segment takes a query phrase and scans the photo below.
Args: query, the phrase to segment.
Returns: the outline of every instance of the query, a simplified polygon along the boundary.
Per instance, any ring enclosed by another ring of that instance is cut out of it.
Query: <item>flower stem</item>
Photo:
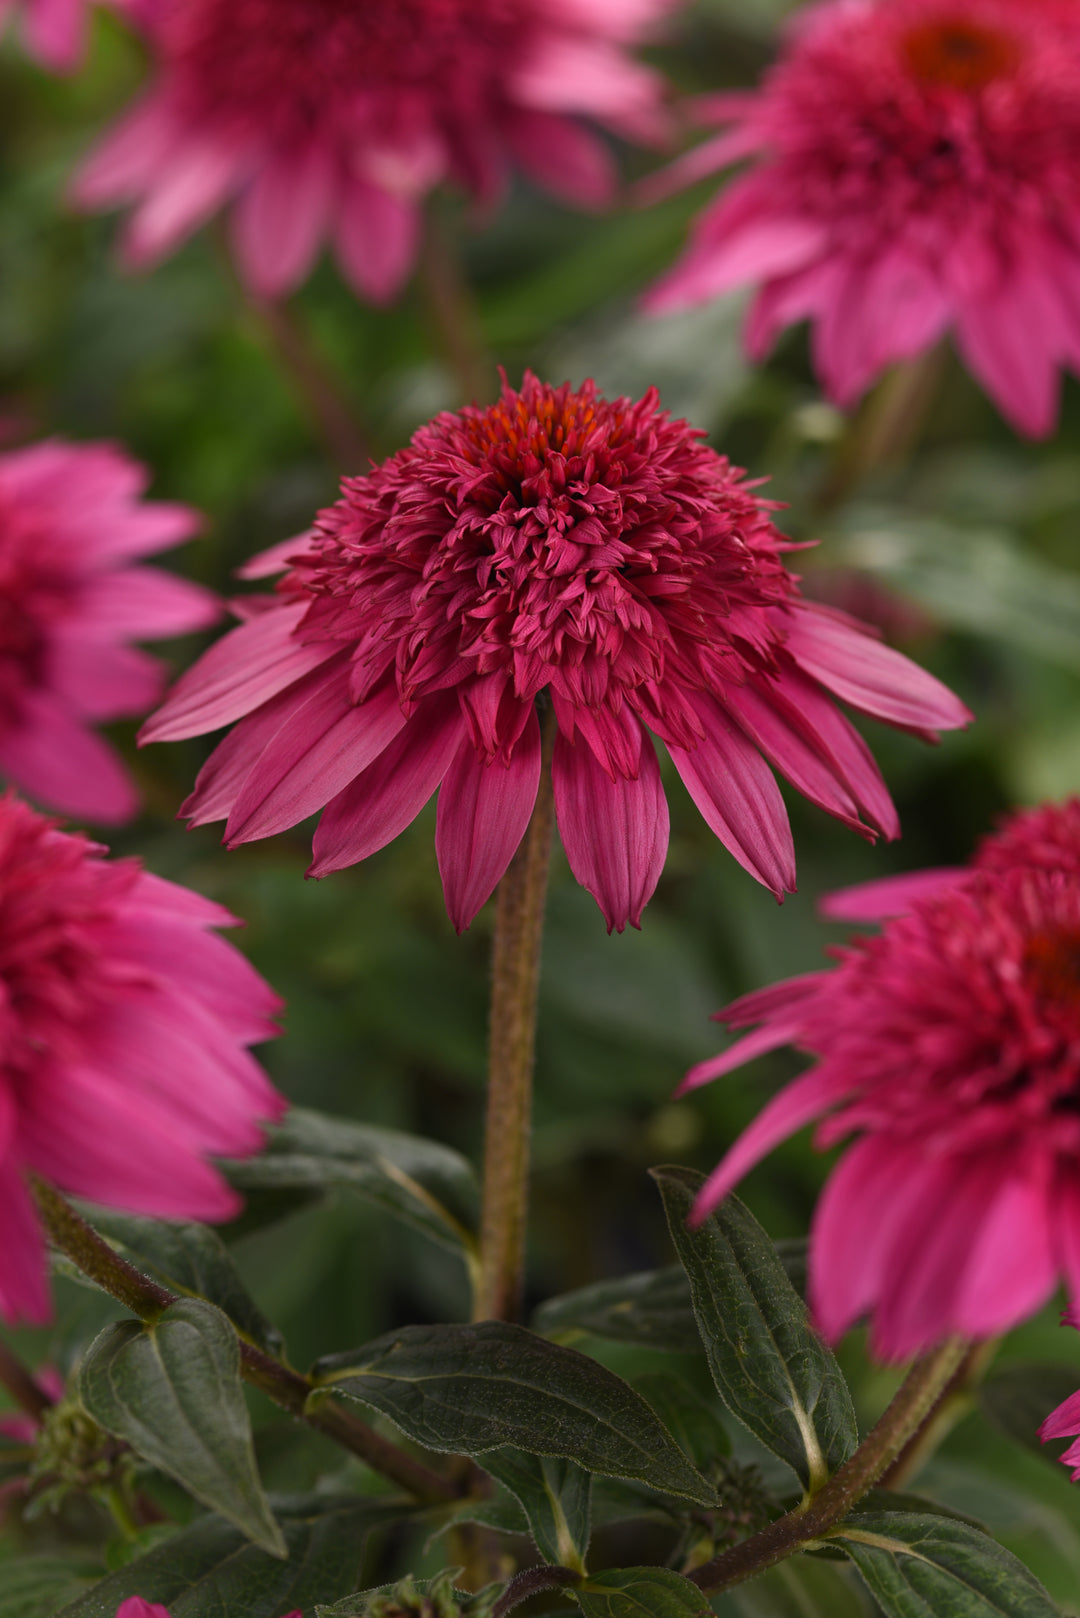
[[[554,819],[551,761],[556,726],[551,711],[545,718],[542,769],[537,799],[527,831],[498,888],[492,971],[488,1082],[479,1270],[474,1297],[473,1320],[515,1319],[520,1311],[523,1289],[537,1000],[545,897]]]
[[[339,472],[356,476],[366,473],[372,457],[368,441],[357,420],[354,409],[344,396],[338,381],[320,355],[310,335],[292,307],[283,302],[258,300],[251,298],[250,307]]]
[[[758,1533],[687,1575],[709,1595],[739,1584],[828,1534],[887,1472],[912,1439],[933,1416],[943,1395],[968,1354],[970,1345],[960,1338],[951,1338],[935,1350],[916,1360],[891,1404],[857,1450],[807,1503],[802,1504]]]
[[[31,1373],[22,1363],[4,1341],[0,1340],[0,1383],[19,1407],[36,1420],[40,1420],[53,1405],[53,1400],[39,1385]]]
[[[866,475],[887,464],[901,462],[914,450],[940,381],[945,359],[945,347],[940,343],[923,354],[895,365],[872,393],[842,439],[835,458],[817,498],[815,515],[819,518],[832,512],[849,497]]]
[[[913,1434],[879,1481],[884,1488],[899,1489],[920,1470],[955,1425],[971,1406],[970,1388],[979,1382],[998,1348],[997,1340],[989,1340],[971,1347],[949,1381],[942,1390],[920,1428]]]
[[[427,209],[419,268],[420,280],[433,321],[463,402],[481,402],[489,397],[495,373],[495,368],[484,339],[479,316],[453,235],[437,204],[433,202]]]
[[[312,1403],[313,1383],[242,1336],[239,1341],[241,1372],[245,1380],[291,1414],[302,1419],[366,1462],[369,1466],[422,1501],[435,1503],[457,1498],[457,1488],[350,1413],[322,1398]],[[53,1244],[101,1289],[131,1310],[140,1319],[151,1324],[172,1304],[178,1301],[176,1296],[140,1272],[117,1253],[52,1186],[34,1176],[30,1185],[40,1215]]]

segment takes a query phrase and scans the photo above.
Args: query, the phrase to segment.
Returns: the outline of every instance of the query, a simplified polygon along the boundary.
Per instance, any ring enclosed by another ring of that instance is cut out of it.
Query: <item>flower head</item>
[[[606,147],[580,120],[583,115],[632,138],[655,139],[663,130],[660,79],[624,49],[670,8],[673,0],[638,0],[618,6],[607,0],[293,0],[161,0],[153,33],[159,67],[152,89],[88,161],[76,184],[76,200],[87,207],[137,203],[124,250],[133,267],[156,262],[222,206],[234,201],[233,240],[241,271],[257,295],[275,297],[302,282],[324,238],[331,238],[346,276],[361,295],[382,302],[396,294],[412,266],[418,243],[421,199],[435,184],[451,178],[483,203],[496,199],[514,162],[547,188],[582,206],[603,205],[613,192],[614,175]]]
[[[138,1596],[131,1596],[121,1603],[114,1618],[171,1618],[168,1609],[162,1604],[148,1601]],[[302,1614],[298,1608],[285,1616],[285,1618],[302,1618]]]
[[[812,321],[815,365],[831,398],[844,406],[858,397],[886,364],[920,354],[951,328],[967,365],[1018,429],[1037,437],[1050,431],[1055,416],[1060,365],[1080,368],[1080,320],[1074,294],[1080,267],[1080,13],[1062,0],[829,0],[795,19],[781,60],[756,93],[713,98],[710,115],[731,127],[677,165],[672,177],[694,178],[750,156],[757,161],[704,212],[687,255],[650,295],[656,310],[696,303],[742,283],[759,285],[747,332],[751,354],[762,357],[783,328],[806,317]]]
[[[184,633],[212,622],[221,610],[216,598],[203,588],[153,568],[131,565],[140,558],[174,545],[197,527],[198,515],[185,506],[140,500],[147,479],[144,469],[119,448],[108,444],[72,444],[56,439],[0,455],[0,773],[47,807],[103,824],[128,820],[139,805],[133,784],[112,748],[91,728],[97,722],[145,713],[161,692],[164,673],[157,661],[128,643],[135,637],[151,639]]]
[[[691,1071],[683,1088],[692,1088],[787,1042],[815,1056],[818,1064],[777,1095],[728,1153],[708,1183],[697,1212],[702,1218],[760,1158],[782,1139],[816,1118],[821,1148],[854,1137],[825,1187],[811,1231],[812,1305],[826,1334],[835,1338],[863,1313],[872,1313],[875,1350],[890,1360],[903,1358],[954,1332],[977,1338],[998,1334],[1041,1306],[1061,1274],[1080,1291],[1080,828],[1075,804],[1020,817],[982,850],[968,873],[913,897],[877,937],[859,938],[836,952],[837,966],[746,996],[719,1015],[732,1028],[762,1025],[723,1054]],[[1043,859],[1052,834],[1070,853],[1060,864]]]
[[[0,1316],[39,1322],[50,1314],[43,1246],[24,1176],[35,1172],[68,1192],[117,1208],[164,1218],[222,1220],[237,1211],[237,1197],[205,1159],[205,1154],[251,1155],[264,1143],[258,1120],[279,1118],[284,1104],[245,1047],[274,1035],[279,1000],[243,957],[211,930],[236,923],[219,905],[144,871],[136,860],[107,861],[101,847],[57,828],[10,794],[0,799],[0,1225]]]
[[[289,564],[276,598],[218,644],[185,676],[142,734],[147,741],[193,736],[242,719],[211,757],[183,811],[198,824],[226,817],[230,845],[269,835],[327,805],[314,839],[314,876],[360,861],[402,831],[442,782],[435,840],[451,919],[465,927],[502,875],[528,823],[542,769],[537,700],[545,693],[558,731],[552,765],[557,818],[571,867],[617,928],[637,922],[665,861],[669,818],[651,733],[661,738],[706,821],[738,860],[777,895],[794,886],[794,857],[786,814],[767,757],[811,800],[866,833],[896,834],[895,811],[863,741],[828,699],[830,692],[891,723],[921,731],[964,724],[968,712],[944,687],[849,620],[804,602],[780,558],[785,543],[742,473],[659,409],[657,395],[606,402],[592,386],[552,388],[527,375],[520,393],[506,385],[497,404],[438,416],[402,451],[364,477],[344,481],[342,500],[321,514],[306,540],[277,547],[254,573]]]

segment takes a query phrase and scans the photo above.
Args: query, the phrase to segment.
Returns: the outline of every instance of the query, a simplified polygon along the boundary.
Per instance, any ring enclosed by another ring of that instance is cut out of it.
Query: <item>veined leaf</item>
[[[5,1560],[0,1571],[0,1618],[49,1618],[61,1605],[74,1599],[90,1581],[71,1564],[57,1556],[32,1556]]]
[[[202,1300],[184,1299],[168,1308],[152,1323],[125,1321],[106,1327],[90,1347],[79,1372],[80,1397],[90,1415],[112,1434],[127,1440],[138,1453],[182,1484],[196,1499],[220,1513],[263,1549],[282,1557],[287,1551],[258,1476],[249,1417],[240,1374],[239,1344],[231,1326],[219,1310]]]
[[[591,1577],[573,1592],[586,1618],[711,1618],[711,1607],[708,1600],[696,1585],[671,1570],[647,1566],[606,1571]]]
[[[247,1291],[229,1253],[216,1230],[198,1223],[174,1223],[95,1209],[87,1210],[91,1223],[139,1267],[146,1269],[174,1290],[215,1304],[229,1319],[240,1334],[272,1355],[281,1354],[282,1335],[266,1320]]]
[[[526,1513],[532,1535],[541,1554],[547,1562],[584,1571],[590,1536],[591,1476],[574,1462],[558,1457],[537,1456],[518,1450],[503,1448],[477,1456],[478,1463],[514,1495]]]
[[[404,1133],[295,1108],[271,1134],[267,1150],[256,1158],[226,1164],[227,1178],[239,1189],[294,1190],[348,1187],[372,1200],[442,1244],[467,1253],[473,1249],[477,1200],[475,1177],[467,1159],[444,1145]]]
[[[705,1504],[715,1504],[715,1494],[682,1452],[645,1401],[626,1382],[587,1356],[550,1342],[518,1326],[494,1321],[471,1325],[410,1326],[388,1334],[360,1349],[320,1360],[312,1370],[315,1383],[380,1410],[416,1442],[437,1451],[475,1455],[506,1445],[534,1454],[561,1457],[599,1474],[638,1480],[658,1490]]]
[[[549,1337],[586,1334],[673,1352],[700,1353],[704,1349],[694,1315],[687,1276],[679,1265],[594,1284],[546,1301],[534,1312],[533,1329]]]
[[[686,1223],[704,1179],[689,1168],[667,1167],[653,1171],[663,1197],[673,1240],[689,1277],[694,1307],[714,1381],[726,1405],[761,1442],[792,1466],[806,1488],[814,1490],[857,1448],[858,1434],[851,1398],[835,1358],[810,1325],[805,1305],[792,1286],[770,1239],[739,1199],[730,1196],[698,1229],[690,1230]]]
[[[866,1513],[851,1519],[829,1536],[854,1562],[871,1593],[889,1618],[1013,1618],[1060,1618],[1059,1611],[1039,1582],[1015,1556],[981,1532],[954,1518],[902,1513]]]
[[[114,1618],[119,1604],[132,1595],[168,1606],[171,1618],[277,1618],[295,1608],[309,1613],[317,1600],[337,1600],[355,1587],[360,1571],[366,1537],[371,1529],[402,1515],[401,1505],[350,1496],[273,1496],[273,1504],[288,1551],[288,1560],[270,1557],[218,1516],[204,1517],[93,1587],[59,1614],[57,1618]]]

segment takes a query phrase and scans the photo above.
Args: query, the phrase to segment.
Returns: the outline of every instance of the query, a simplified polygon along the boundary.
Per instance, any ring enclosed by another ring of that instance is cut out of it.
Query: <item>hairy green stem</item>
[[[523,1291],[537,1001],[545,898],[554,820],[551,762],[555,731],[554,714],[549,711],[545,718],[540,786],[528,829],[498,889],[493,955],[479,1272],[474,1297],[473,1320],[518,1318]]]
[[[979,1382],[997,1350],[998,1344],[994,1339],[971,1346],[938,1397],[923,1423],[908,1441],[879,1481],[884,1488],[901,1489],[922,1467],[939,1446],[952,1428],[971,1406],[971,1387]]]
[[[20,1408],[39,1422],[52,1406],[54,1402],[4,1341],[0,1338],[0,1383]]]
[[[745,1541],[691,1572],[688,1577],[710,1595],[745,1581],[828,1534],[887,1472],[912,1439],[934,1415],[940,1399],[968,1354],[969,1346],[963,1339],[951,1338],[937,1349],[916,1360],[889,1407],[853,1455],[812,1498]]]
[[[240,1336],[239,1345],[242,1376],[282,1408],[316,1428],[421,1501],[435,1503],[457,1498],[458,1489],[352,1414],[323,1398],[311,1402],[314,1387],[310,1380]],[[53,1187],[35,1176],[30,1184],[41,1218],[54,1245],[100,1288],[149,1324],[179,1299],[175,1295],[139,1271],[112,1248]]]

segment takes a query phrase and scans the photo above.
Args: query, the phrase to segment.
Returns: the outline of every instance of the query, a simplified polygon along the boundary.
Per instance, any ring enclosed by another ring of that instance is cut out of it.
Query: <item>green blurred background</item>
[[[963,858],[1001,810],[1080,787],[1080,581],[1075,562],[1080,500],[1080,387],[1066,381],[1061,431],[1045,445],[1019,442],[950,355],[917,449],[866,480],[824,524],[811,515],[835,463],[845,421],[819,398],[801,330],[787,336],[766,368],[751,372],[740,354],[741,296],[657,322],[636,313],[636,298],[681,247],[688,221],[714,189],[709,182],[656,208],[583,218],[521,185],[495,217],[476,225],[453,198],[438,200],[444,234],[461,247],[485,346],[516,382],[524,365],[555,381],[593,376],[608,395],[651,385],[790,507],[780,525],[822,545],[793,559],[811,592],[881,616],[891,638],[962,693],[979,722],[933,749],[874,725],[865,728],[902,813],[903,842],[873,849],[789,792],[801,889],[780,908],[723,852],[673,778],[671,856],[640,933],[607,938],[601,914],[556,857],[546,934],[538,1067],[530,1288],[534,1301],[596,1279],[671,1261],[659,1205],[644,1170],[670,1158],[707,1168],[799,1061],[784,1051],[677,1104],[670,1097],[685,1067],[720,1046],[710,1013],[741,991],[820,965],[822,947],[842,934],[815,919],[816,898],[847,881]],[[127,278],[116,268],[116,221],[74,217],[62,199],[74,163],[136,89],[144,72],[138,49],[114,22],[98,18],[90,68],[69,82],[41,75],[8,39],[0,56],[0,422],[12,443],[41,434],[117,438],[154,469],[153,494],[194,503],[207,517],[202,536],[166,563],[229,592],[232,570],[253,552],[306,526],[348,470],[327,453],[260,314],[244,303],[219,236],[207,230],[152,275]],[[285,1036],[263,1054],[275,1079],[294,1102],[438,1137],[477,1158],[484,1071],[488,911],[458,940],[444,914],[433,851],[433,808],[384,853],[323,883],[304,883],[311,827],[226,855],[214,827],[187,834],[173,818],[210,744],[134,749],[132,725],[112,729],[139,776],[147,812],[111,845],[220,900],[249,923],[240,943],[288,1002]],[[285,1331],[294,1362],[354,1345],[400,1322],[461,1318],[466,1294],[458,1262],[354,1199],[333,1197],[236,1245],[257,1299]],[[380,455],[392,452],[435,410],[461,402],[427,295],[419,283],[390,311],[362,307],[324,262],[293,310]],[[1080,1583],[1080,1491],[1056,1468],[969,1419],[957,1428],[920,1486],[974,1514],[1028,1560],[1065,1604]],[[684,11],[653,58],[685,92],[753,82],[773,52],[780,0],[708,0]],[[746,1198],[774,1236],[803,1234],[828,1165],[801,1135],[746,1180]],[[26,1340],[30,1350],[70,1359],[107,1307],[67,1284],[56,1336]],[[1080,1383],[1080,1340],[1058,1332],[1056,1306],[1002,1347],[1002,1357],[1073,1360]],[[845,1353],[865,1416],[876,1414],[894,1382],[850,1342]],[[264,1455],[271,1484],[303,1487],[305,1459],[286,1445],[276,1474],[271,1432]],[[776,1613],[816,1610],[792,1601],[778,1582]],[[624,152],[628,180],[657,160]],[[198,650],[187,643],[168,650],[177,670]]]

